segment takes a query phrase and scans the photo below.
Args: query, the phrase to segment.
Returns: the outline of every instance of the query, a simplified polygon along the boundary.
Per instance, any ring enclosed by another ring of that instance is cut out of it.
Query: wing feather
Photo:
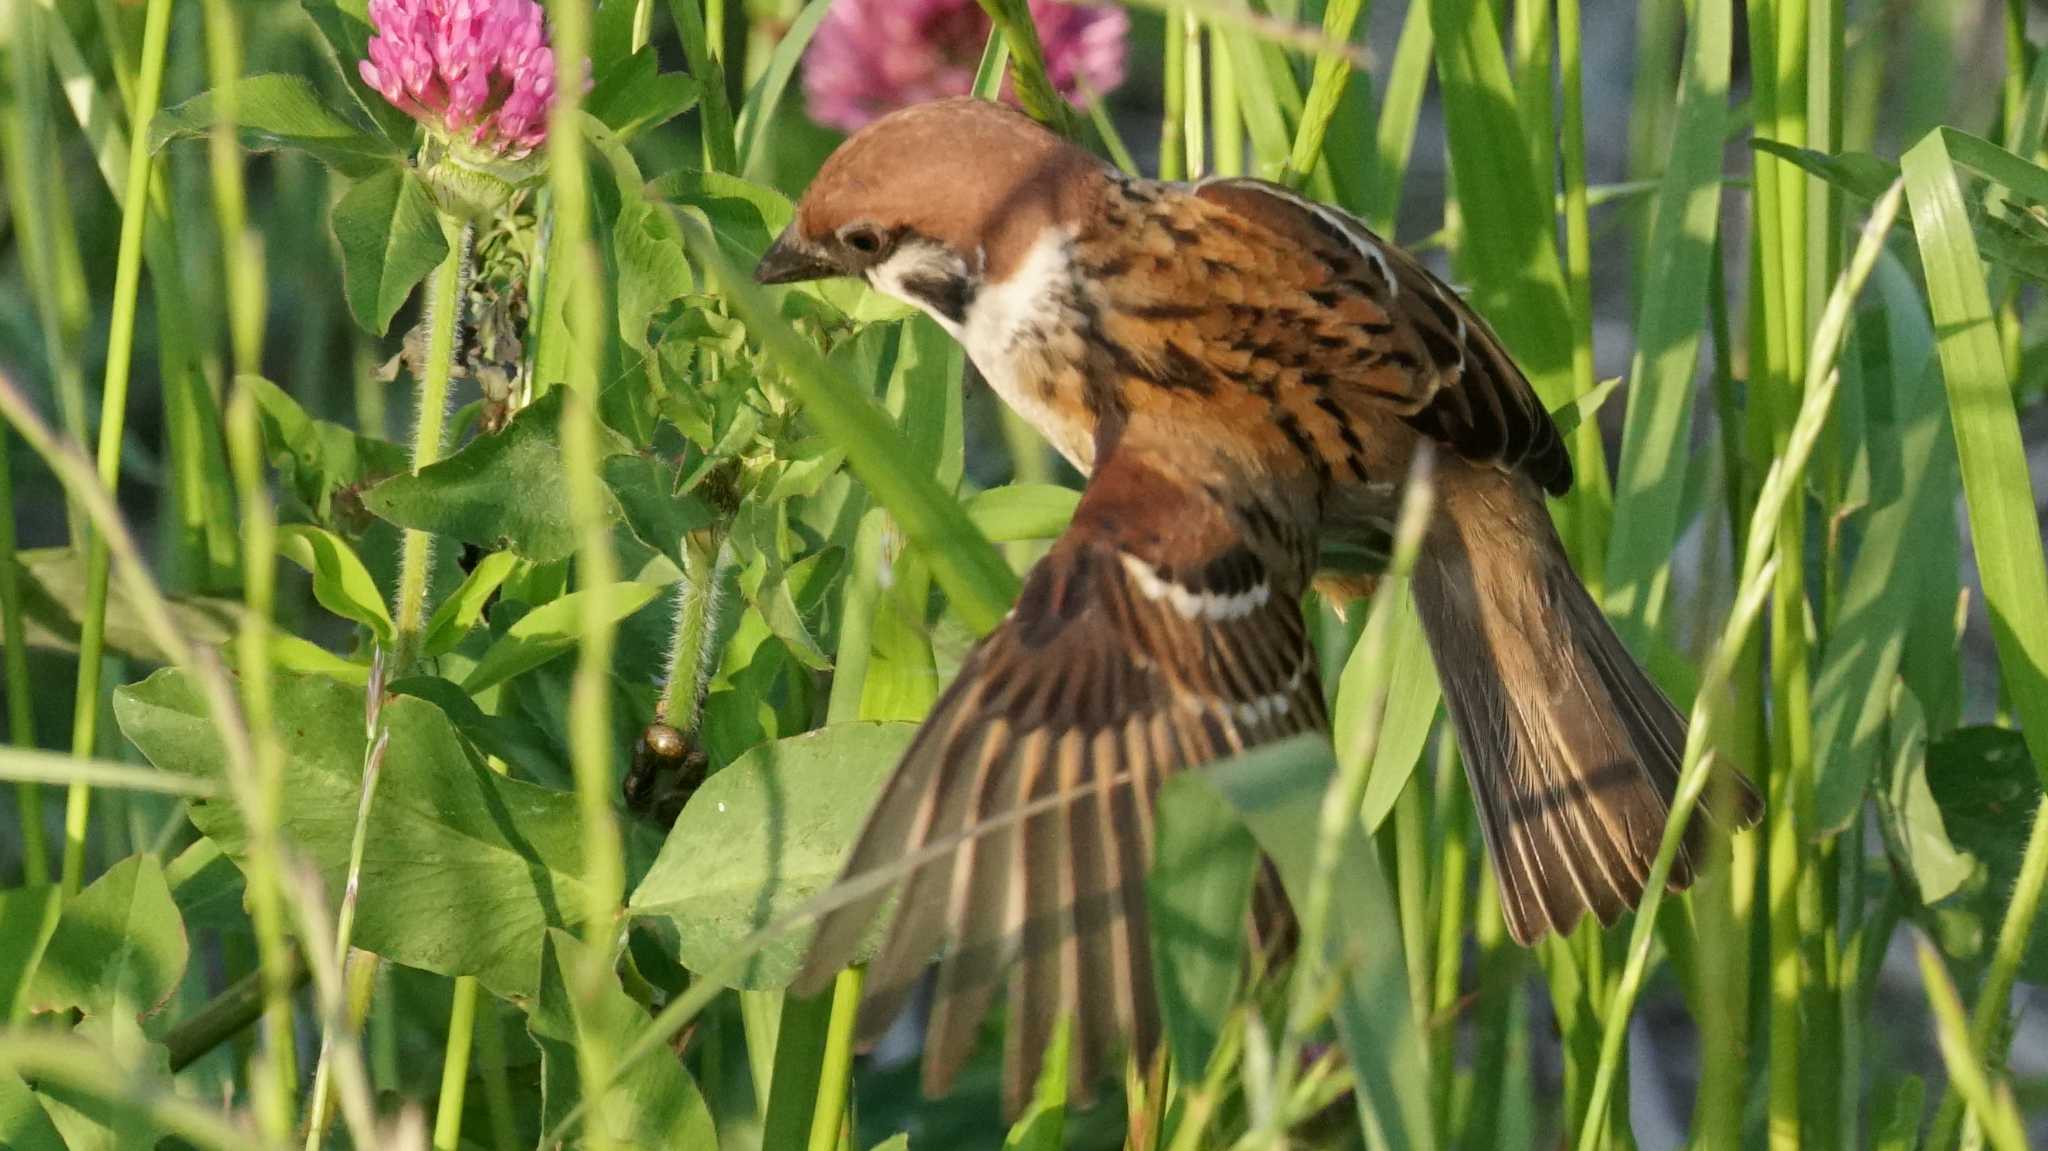
[[[1292,269],[1278,260],[1261,272],[1301,277],[1301,324],[1323,335],[1308,344],[1312,368],[1306,377],[1328,382],[1322,385],[1371,396],[1391,405],[1416,428],[1467,458],[1525,472],[1553,495],[1563,495],[1572,484],[1572,466],[1561,436],[1535,391],[1486,322],[1424,266],[1347,213],[1265,181],[1233,177],[1196,184],[1195,195],[1280,238],[1306,249],[1312,258]]]
[[[1125,1047],[1149,1056],[1160,1036],[1143,884],[1153,841],[1152,806],[1162,780],[1177,770],[1325,723],[1299,601],[1313,557],[1256,536],[1257,521],[1152,464],[1135,448],[1120,446],[1102,461],[1067,533],[1032,573],[1012,615],[969,653],[881,797],[848,863],[848,878],[890,866],[907,854],[953,847],[913,868],[868,978],[872,999],[861,1014],[865,1033],[885,1025],[935,957],[941,967],[926,1042],[924,1088],[940,1094],[972,1051],[980,1022],[998,986],[1007,988],[1004,1099],[1013,1114],[1024,1103],[1060,1019],[1071,1020],[1071,1091],[1082,1100]],[[823,923],[796,989],[819,989],[852,955],[886,896],[877,894],[832,912]]]

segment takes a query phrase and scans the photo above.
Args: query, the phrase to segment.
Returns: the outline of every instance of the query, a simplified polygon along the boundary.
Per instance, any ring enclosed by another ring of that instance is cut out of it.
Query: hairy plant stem
[[[390,732],[382,717],[387,667],[403,673],[419,652],[434,538],[427,531],[407,529],[402,537],[399,582],[396,599],[393,653],[376,652],[365,698],[365,749],[356,821],[352,832],[349,863],[335,929],[335,965],[350,969],[350,948],[369,824]],[[425,305],[429,336],[423,377],[419,382],[418,407],[411,467],[415,473],[441,459],[449,387],[457,348],[473,230],[464,222],[444,212],[439,220],[449,243],[449,254],[430,279]],[[316,1068],[307,1133],[307,1151],[315,1151],[323,1137],[330,1106],[329,1089],[335,1036],[324,1032]],[[376,959],[366,956],[358,962],[368,966],[350,973],[361,976],[365,992],[342,1025],[354,1028],[366,1012]]]
[[[419,380],[418,409],[412,452],[412,470],[416,473],[441,459],[450,381],[458,346],[473,231],[468,225],[444,213],[440,223],[449,242],[449,254],[430,280],[426,308],[429,336],[423,379]],[[393,669],[403,675],[417,654],[425,611],[433,544],[432,534],[423,530],[407,529],[403,536],[394,626],[396,634]]]
[[[684,539],[682,548],[686,564],[684,576],[677,589],[675,627],[669,652],[666,680],[654,710],[655,722],[668,724],[687,737],[699,727],[703,694],[721,655],[715,642],[721,608],[723,580],[728,566],[723,545],[726,527],[722,522]],[[677,691],[684,693],[678,711]]]
[[[98,483],[111,495],[118,487],[128,391],[132,369],[148,197],[141,192],[149,185],[153,159],[146,131],[136,131],[130,138],[126,184],[133,192],[123,206],[103,387],[97,458]],[[72,742],[74,756],[90,758],[96,747],[110,562],[105,535],[95,532],[88,543],[84,616],[80,635]],[[150,0],[146,11],[141,71],[132,121],[144,125],[154,118],[161,100],[171,16],[171,0]],[[86,784],[73,784],[68,793],[60,883],[67,896],[76,893],[82,880],[91,795]]]

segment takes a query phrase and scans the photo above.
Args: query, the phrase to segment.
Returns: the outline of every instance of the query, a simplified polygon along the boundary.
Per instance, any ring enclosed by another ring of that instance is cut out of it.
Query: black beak
[[[755,282],[765,285],[785,284],[826,278],[844,274],[836,265],[811,249],[795,232],[795,225],[790,225],[763,254],[754,272]]]

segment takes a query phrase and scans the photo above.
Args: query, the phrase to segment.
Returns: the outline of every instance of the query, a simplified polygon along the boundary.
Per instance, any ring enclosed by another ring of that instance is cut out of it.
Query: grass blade
[[[1921,256],[1950,409],[1974,546],[2006,694],[2018,719],[2037,770],[2048,780],[2048,616],[2039,606],[2048,602],[2048,577],[2012,392],[1981,263],[1949,147],[1949,132],[1931,133],[1902,158],[1902,168]]]
[[[1615,484],[1613,531],[1607,543],[1606,606],[1624,640],[1641,652],[1657,628],[1673,545],[1679,531],[1694,378],[1719,218],[1721,157],[1730,71],[1733,20],[1729,0],[1704,0],[1695,7],[1673,142],[1658,190],[1650,236],[1647,279],[1656,289],[1642,293],[1620,459]]]

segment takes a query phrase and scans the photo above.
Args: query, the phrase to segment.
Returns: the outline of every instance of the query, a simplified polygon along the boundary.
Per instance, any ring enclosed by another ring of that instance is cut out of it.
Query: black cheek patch
[[[928,306],[935,312],[956,324],[964,324],[965,314],[974,296],[974,288],[964,277],[941,274],[922,274],[905,277],[901,282],[902,290]]]

